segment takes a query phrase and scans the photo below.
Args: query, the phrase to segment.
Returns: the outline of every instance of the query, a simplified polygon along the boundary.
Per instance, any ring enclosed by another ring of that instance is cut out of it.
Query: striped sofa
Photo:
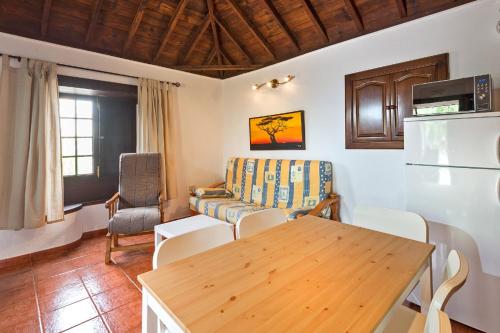
[[[193,190],[190,199],[190,208],[194,214],[203,214],[235,224],[244,216],[260,210],[271,208],[282,208],[290,220],[302,215],[311,214],[339,220],[339,196],[332,193],[333,179],[331,162],[310,160],[255,159],[251,158],[230,158],[227,163],[225,182],[209,186],[216,187],[224,186],[229,193],[228,197],[206,198],[197,196]]]

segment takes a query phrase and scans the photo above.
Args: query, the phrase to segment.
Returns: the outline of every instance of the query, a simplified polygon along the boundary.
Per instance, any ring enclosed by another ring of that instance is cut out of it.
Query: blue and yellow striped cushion
[[[263,206],[259,206],[254,204],[249,204],[233,198],[206,198],[190,197],[190,208],[202,214],[210,216],[220,220],[235,224],[236,224],[239,219],[247,215],[260,210],[269,209]],[[307,209],[294,209],[290,208],[288,209],[284,209],[284,213],[288,216],[288,220],[296,219],[298,214],[307,214],[309,210]]]
[[[309,160],[287,160],[240,158],[231,158],[228,162],[226,172],[226,188],[233,193],[233,198],[250,204],[261,205],[268,208],[312,209],[321,201],[327,198],[332,190],[332,162]]]

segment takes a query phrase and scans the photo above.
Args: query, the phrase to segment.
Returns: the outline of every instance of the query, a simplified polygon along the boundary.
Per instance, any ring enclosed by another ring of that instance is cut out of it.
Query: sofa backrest
[[[307,160],[257,159],[251,158],[230,158],[227,163],[226,174],[226,189],[232,192],[235,198],[247,203],[253,203],[271,208],[313,208],[322,200],[326,199],[332,191],[332,163],[327,161]]]

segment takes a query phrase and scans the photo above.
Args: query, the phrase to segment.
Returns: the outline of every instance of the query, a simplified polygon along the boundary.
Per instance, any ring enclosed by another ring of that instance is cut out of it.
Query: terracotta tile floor
[[[0,332],[96,332],[141,332],[141,293],[137,275],[152,269],[151,264],[153,249],[142,250],[126,253],[114,253],[113,257],[117,265],[104,265],[105,237],[84,240],[76,247],[65,252],[34,258],[30,265],[0,272]],[[124,240],[123,243],[135,243],[153,241],[153,235],[144,235]]]
[[[113,254],[116,265],[104,265],[105,237],[84,240],[75,248],[64,252],[33,259],[30,265],[14,269],[0,273],[0,332],[98,332],[141,332],[141,295],[137,275],[152,269],[151,264],[153,249]],[[153,235],[145,235],[124,240],[123,244],[153,241]],[[453,323],[453,332],[464,332],[470,333],[478,331],[457,323]]]

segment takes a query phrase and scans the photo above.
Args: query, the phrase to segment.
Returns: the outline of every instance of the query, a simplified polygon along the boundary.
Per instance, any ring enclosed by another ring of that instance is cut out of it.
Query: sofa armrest
[[[330,207],[330,214],[329,219],[337,221],[341,222],[340,221],[340,214],[339,216],[340,208],[340,195],[339,195],[335,193],[331,193],[329,197],[320,202],[315,208],[308,213],[308,215],[312,215],[320,217],[322,217],[322,211],[326,208]]]

